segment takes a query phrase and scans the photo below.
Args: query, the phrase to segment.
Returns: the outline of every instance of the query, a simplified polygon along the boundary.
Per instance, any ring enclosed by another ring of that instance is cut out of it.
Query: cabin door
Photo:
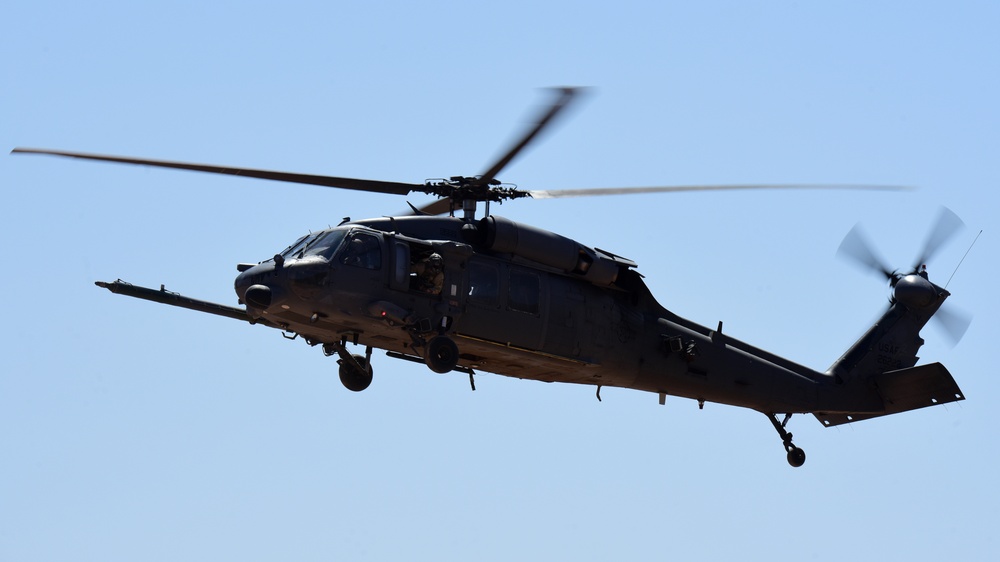
[[[545,312],[547,308],[546,275],[530,269],[493,261],[473,259],[468,263],[468,293],[466,301],[466,311],[462,318],[461,333],[505,345],[536,350],[541,349],[545,331]]]

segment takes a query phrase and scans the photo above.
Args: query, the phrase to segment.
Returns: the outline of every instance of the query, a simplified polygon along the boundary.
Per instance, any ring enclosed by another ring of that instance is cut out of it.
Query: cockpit
[[[348,231],[344,229],[333,229],[304,236],[279,254],[286,259],[301,259],[310,256],[320,256],[328,260],[332,257],[342,243]]]

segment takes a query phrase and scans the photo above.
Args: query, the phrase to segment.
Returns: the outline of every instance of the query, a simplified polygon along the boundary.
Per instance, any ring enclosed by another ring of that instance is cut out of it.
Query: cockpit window
[[[321,234],[316,238],[307,242],[302,251],[302,257],[316,255],[329,259],[339,247],[345,236],[346,230],[332,230]]]
[[[374,236],[370,234],[357,232],[352,235],[343,252],[340,260],[342,264],[369,269],[381,269],[381,251],[378,239]]]
[[[292,245],[285,249],[281,254],[284,258],[290,258],[302,250],[308,242],[315,238],[318,234],[308,234],[310,235],[303,236]]]

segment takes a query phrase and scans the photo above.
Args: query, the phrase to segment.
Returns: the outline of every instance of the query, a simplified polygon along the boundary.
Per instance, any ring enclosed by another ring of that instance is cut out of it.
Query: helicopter
[[[114,293],[278,329],[287,340],[299,339],[337,359],[339,379],[349,391],[364,391],[373,381],[372,352],[380,349],[390,358],[424,364],[434,373],[466,373],[473,391],[478,371],[518,378],[595,386],[598,400],[603,386],[627,388],[656,394],[663,405],[668,395],[696,400],[700,409],[709,401],[763,412],[777,431],[791,467],[801,467],[807,458],[786,427],[793,414],[811,414],[827,428],[965,399],[950,372],[938,362],[917,366],[921,330],[951,294],[929,280],[924,263],[958,228],[954,214],[942,214],[914,268],[904,272],[884,267],[858,229],[851,231],[840,248],[844,254],[888,279],[891,290],[889,307],[869,330],[825,371],[814,370],[729,336],[720,321],[713,329],[676,315],[656,301],[633,260],[549,231],[491,214],[489,205],[517,199],[570,197],[722,189],[795,188],[857,188],[839,185],[759,185],[681,186],[530,191],[500,182],[496,177],[581,92],[578,88],[561,88],[524,134],[482,174],[407,183],[303,174],[35,148],[15,148],[12,153],[38,154],[229,175],[397,195],[428,194],[438,199],[405,215],[355,220],[305,235],[272,257],[256,263],[238,263],[234,288],[239,306],[219,304],[119,280],[95,284]],[[486,213],[476,217],[482,202]]]

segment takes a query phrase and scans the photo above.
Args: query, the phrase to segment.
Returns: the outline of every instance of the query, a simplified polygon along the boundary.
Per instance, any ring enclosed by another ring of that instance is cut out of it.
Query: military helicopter
[[[138,286],[120,280],[95,283],[111,292],[279,329],[288,340],[300,338],[338,360],[340,381],[351,391],[364,391],[373,380],[372,353],[378,348],[391,358],[422,363],[437,373],[467,373],[473,391],[478,370],[530,380],[594,385],[598,400],[603,386],[629,388],[657,394],[662,405],[667,395],[749,408],[765,414],[780,437],[791,467],[803,466],[805,454],[786,427],[793,413],[811,413],[827,427],[965,399],[949,371],[939,363],[916,366],[921,329],[951,294],[929,280],[923,263],[955,231],[954,221],[941,219],[916,266],[905,273],[884,268],[858,232],[852,231],[842,248],[846,254],[886,276],[893,291],[889,307],[878,321],[826,371],[816,371],[728,336],[720,323],[713,330],[681,317],[656,302],[632,260],[545,230],[490,214],[490,204],[516,199],[666,192],[685,190],[860,186],[703,186],[531,191],[500,183],[496,177],[580,92],[564,87],[512,147],[480,176],[453,176],[416,184],[301,174],[42,149],[17,148],[12,151],[241,176],[398,195],[424,193],[439,199],[404,216],[353,220],[304,236],[271,258],[257,263],[240,263],[234,285],[240,307],[199,300],[165,290]],[[485,203],[485,216],[476,218],[478,204]]]

